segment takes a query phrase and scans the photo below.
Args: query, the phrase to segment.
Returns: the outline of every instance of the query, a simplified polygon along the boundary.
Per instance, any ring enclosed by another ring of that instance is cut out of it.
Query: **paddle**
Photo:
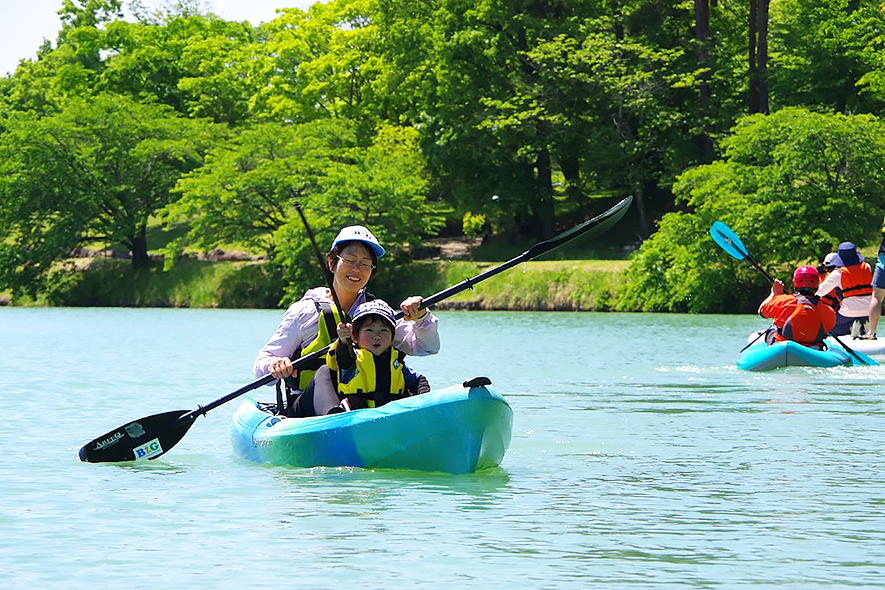
[[[299,202],[296,197],[293,202],[306,230],[321,269],[340,317],[343,321],[347,322],[347,317],[345,314],[333,285],[333,276],[327,265],[325,260],[317,244],[313,233],[304,214]],[[300,197],[300,191],[296,191],[296,195]]]
[[[766,277],[770,282],[774,282],[774,278],[754,261],[750,257],[748,252],[738,236],[732,231],[730,227],[720,221],[715,221],[710,230],[711,236],[716,243],[731,256],[741,261],[746,260]],[[868,357],[864,359],[857,353],[843,342],[833,333],[829,331],[829,335],[833,337],[844,349],[857,359],[861,364],[878,365],[879,363]]]
[[[80,460],[88,462],[113,462],[155,459],[169,450],[183,438],[197,417],[244,394],[274,381],[275,377],[268,374],[204,406],[199,406],[192,411],[181,410],[152,415],[127,423],[89,442],[79,450]],[[549,239],[538,243],[522,254],[512,259],[423,300],[420,309],[425,308],[465,290],[478,283],[518,264],[535,258],[579,237],[594,237],[602,234],[623,217],[632,202],[633,197],[629,196],[607,211]],[[308,365],[328,352],[331,345],[298,359],[292,363],[295,369]],[[395,316],[398,320],[404,316],[400,310]]]

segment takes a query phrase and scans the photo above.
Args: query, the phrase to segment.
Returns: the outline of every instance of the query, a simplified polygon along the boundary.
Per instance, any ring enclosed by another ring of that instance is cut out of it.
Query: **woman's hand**
[[[402,302],[400,307],[404,314],[404,319],[408,321],[418,321],[424,319],[428,313],[427,309],[421,310],[420,307],[423,302],[423,297],[419,296],[410,296]]]
[[[280,379],[291,376],[294,372],[291,359],[287,357],[280,357],[271,362],[269,366],[270,372],[275,378]]]

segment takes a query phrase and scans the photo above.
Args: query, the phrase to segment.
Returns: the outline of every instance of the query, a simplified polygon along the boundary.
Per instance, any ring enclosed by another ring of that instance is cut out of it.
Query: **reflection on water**
[[[414,491],[471,496],[478,498],[495,494],[507,488],[510,478],[507,472],[500,467],[473,474],[456,475],[398,470],[375,470],[347,467],[317,467],[311,469],[271,468],[274,478],[289,489],[295,489],[299,493],[319,493],[319,497],[330,503],[355,504],[372,504],[397,499]]]

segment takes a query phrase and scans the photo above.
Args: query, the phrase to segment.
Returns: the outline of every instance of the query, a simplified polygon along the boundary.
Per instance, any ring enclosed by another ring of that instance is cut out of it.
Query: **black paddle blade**
[[[586,239],[597,237],[605,233],[625,215],[633,200],[634,196],[630,195],[608,210],[597,216],[565,231],[549,239],[534,245],[523,255],[531,259],[551,251],[572,240],[579,237]]]
[[[193,424],[196,414],[182,420],[180,418],[190,412],[186,410],[178,410],[152,415],[126,424],[99,437],[83,446],[79,452],[80,459],[85,462],[116,462],[154,459],[165,453],[181,440]]]

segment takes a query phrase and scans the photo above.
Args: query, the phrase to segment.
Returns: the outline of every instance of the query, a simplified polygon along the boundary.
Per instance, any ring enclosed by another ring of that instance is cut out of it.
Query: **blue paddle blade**
[[[716,221],[710,229],[710,233],[714,241],[724,250],[730,255],[738,260],[745,260],[748,256],[748,252],[737,235],[725,224],[720,221]]]

